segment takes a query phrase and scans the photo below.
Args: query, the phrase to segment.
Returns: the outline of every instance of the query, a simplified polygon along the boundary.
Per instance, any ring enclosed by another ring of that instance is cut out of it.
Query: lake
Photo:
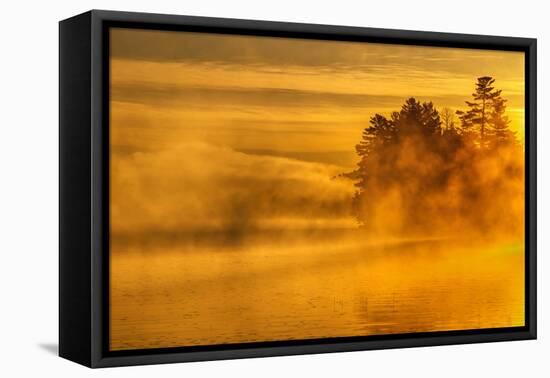
[[[205,236],[203,241],[186,242],[186,237],[167,239],[166,243],[151,244],[144,241],[112,242],[111,267],[111,311],[110,348],[116,350],[317,338],[519,326],[524,325],[524,249],[521,243],[495,243],[471,241],[394,239],[374,242],[349,233],[336,237],[330,233],[320,233],[306,238],[278,237],[237,240],[222,247],[218,239]]]

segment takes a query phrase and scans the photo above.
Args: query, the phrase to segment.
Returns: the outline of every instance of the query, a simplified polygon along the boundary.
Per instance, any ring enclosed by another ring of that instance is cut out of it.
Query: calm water
[[[185,243],[176,241],[152,248],[145,243],[114,245],[111,260],[111,346],[112,350],[347,336],[518,326],[523,325],[524,280],[523,249],[519,244],[471,245],[445,241],[398,241],[382,243],[358,242],[349,237],[336,241],[329,238],[318,238],[317,242],[292,240],[284,244],[274,241],[237,243],[231,247],[221,248],[206,244],[185,247]]]

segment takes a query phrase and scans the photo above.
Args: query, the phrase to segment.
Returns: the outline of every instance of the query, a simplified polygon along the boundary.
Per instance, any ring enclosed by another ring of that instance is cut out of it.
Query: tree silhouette
[[[492,100],[492,109],[488,119],[491,126],[490,139],[490,143],[489,144],[491,148],[498,148],[504,145],[508,145],[516,142],[515,133],[509,129],[510,122],[508,118],[505,114],[507,100],[503,99],[500,95],[494,97]]]
[[[393,113],[392,117],[392,121],[397,131],[398,135],[409,135],[420,134],[428,136],[441,133],[441,122],[440,117],[432,102],[427,102],[421,103],[414,98],[409,98],[402,107],[401,111]]]
[[[493,86],[492,86],[496,80],[489,76],[478,77],[475,87],[475,92],[472,94],[474,101],[465,101],[470,110],[465,112],[461,111],[457,111],[462,124],[462,129],[465,137],[475,142],[477,134],[474,130],[477,126],[479,129],[478,145],[483,149],[486,145],[487,127],[488,113],[490,105],[493,99],[500,96],[501,90],[495,90]]]
[[[370,120],[370,126],[363,130],[361,141],[356,145],[356,151],[360,159],[356,170],[343,175],[354,180],[357,190],[353,201],[356,216],[361,223],[366,224],[369,220],[369,214],[376,205],[376,201],[384,196],[383,192],[385,187],[389,189],[399,184],[404,177],[417,175],[415,164],[417,160],[437,154],[440,149],[441,141],[441,122],[439,114],[431,102],[422,103],[413,98],[408,98],[399,112],[393,112],[390,119],[376,113]],[[410,156],[404,157],[403,152],[404,145],[409,145]],[[414,151],[422,151],[424,156],[414,154]],[[432,182],[433,178],[425,177],[427,183]],[[396,164],[399,160],[400,164]]]
[[[421,141],[420,137],[427,138],[441,133],[441,123],[439,114],[431,102],[427,103],[421,103],[413,98],[409,98],[402,107],[399,112],[393,112],[390,119],[376,113],[370,120],[370,127],[363,130],[361,141],[355,146],[356,152],[360,158],[358,165],[358,169],[345,175],[348,177],[361,180],[356,186],[361,187],[365,184],[361,182],[368,174],[368,167],[377,154],[386,154],[388,157],[393,148],[400,140],[410,138],[417,137],[417,142]]]
[[[363,130],[360,141],[355,148],[359,159],[356,170],[340,175],[353,180],[356,190],[353,200],[353,211],[358,221],[364,228],[374,230],[377,226],[377,218],[382,217],[381,227],[396,232],[430,232],[435,227],[447,227],[460,221],[481,232],[498,223],[502,213],[501,209],[510,199],[511,185],[521,180],[523,169],[522,160],[510,158],[521,155],[517,148],[515,133],[510,130],[510,122],[506,114],[506,101],[493,86],[495,80],[487,75],[477,79],[473,101],[466,101],[468,111],[457,111],[460,121],[460,127],[455,127],[453,110],[445,107],[440,114],[432,102],[421,102],[412,97],[406,100],[399,111],[392,112],[390,118],[378,113],[370,118],[369,126]],[[510,225],[522,217],[510,217]]]

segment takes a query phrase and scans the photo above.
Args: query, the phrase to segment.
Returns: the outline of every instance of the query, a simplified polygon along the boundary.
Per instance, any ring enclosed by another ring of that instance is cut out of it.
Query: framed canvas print
[[[389,30],[103,11],[92,11],[60,22],[60,356],[91,367],[144,364],[526,339],[536,338],[536,128],[536,43],[535,39]]]

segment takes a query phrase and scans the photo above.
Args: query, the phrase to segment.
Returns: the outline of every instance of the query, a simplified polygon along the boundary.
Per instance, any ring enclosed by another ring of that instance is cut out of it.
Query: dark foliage
[[[354,198],[354,213],[358,220],[365,228],[384,233],[421,233],[436,234],[456,231],[457,226],[483,234],[486,230],[501,229],[505,232],[519,231],[519,213],[517,219],[506,219],[498,213],[510,198],[521,198],[523,175],[520,146],[515,135],[509,128],[510,123],[505,114],[506,106],[500,90],[493,89],[494,79],[486,76],[478,79],[472,101],[465,101],[469,110],[457,112],[461,125],[455,125],[450,110],[445,108],[443,120],[432,102],[420,102],[413,98],[406,100],[400,111],[391,113],[390,119],[378,113],[371,118],[369,127],[363,130],[362,139],[355,148],[360,159],[355,171],[343,175],[353,180],[357,189]],[[522,207],[514,203],[514,209]]]

